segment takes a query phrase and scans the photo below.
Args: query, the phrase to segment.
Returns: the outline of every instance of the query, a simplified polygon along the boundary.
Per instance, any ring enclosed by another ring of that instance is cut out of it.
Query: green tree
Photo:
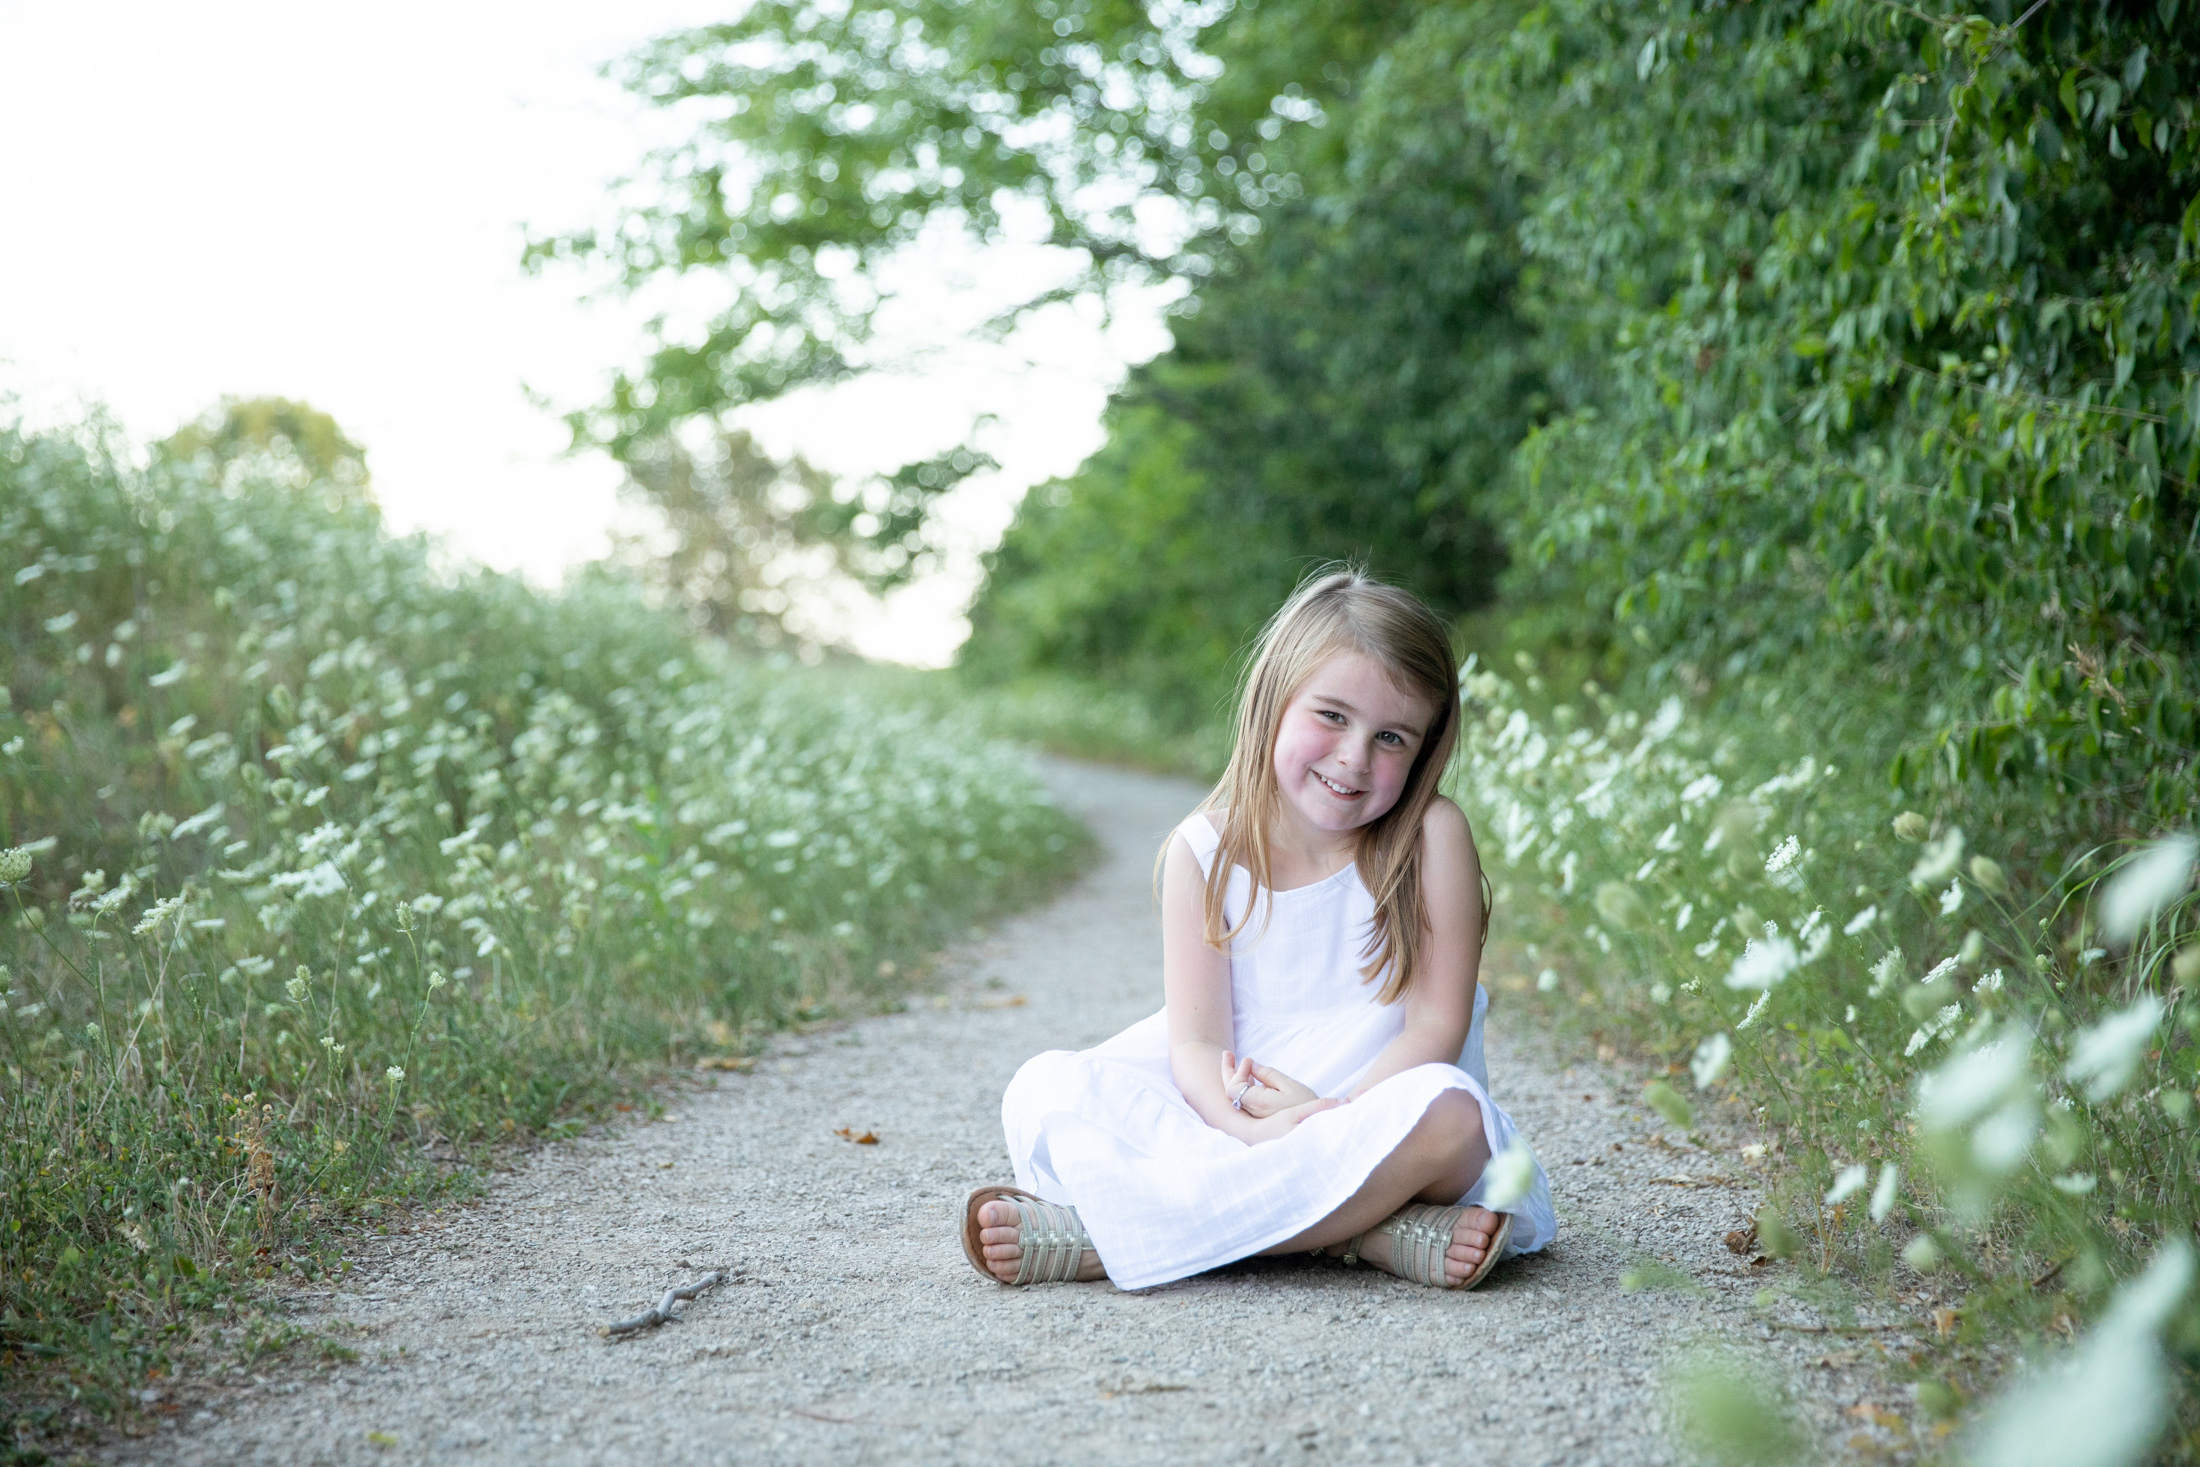
[[[923,570],[932,554],[921,529],[932,501],[976,471],[996,466],[989,457],[959,449],[867,481],[839,482],[798,457],[782,463],[762,450],[747,431],[735,429],[719,433],[698,450],[671,436],[635,441],[626,463],[631,496],[661,519],[655,530],[621,538],[617,555],[681,606],[700,629],[753,645],[775,646],[788,639],[792,581],[838,571],[875,590],[890,589]]]

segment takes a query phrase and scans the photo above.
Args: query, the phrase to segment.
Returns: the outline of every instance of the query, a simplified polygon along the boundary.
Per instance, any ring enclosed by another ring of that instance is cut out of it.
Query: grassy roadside
[[[1007,684],[980,681],[956,669],[933,671],[863,664],[829,674],[844,686],[869,690],[898,705],[921,708],[944,718],[973,719],[992,736],[1060,756],[1197,779],[1214,779],[1228,758],[1229,728],[1220,718],[1191,731],[1172,727],[1133,692],[1072,677],[1029,677]]]
[[[1080,840],[1012,751],[966,717],[727,658],[608,580],[546,596],[508,577],[444,567],[427,543],[386,536],[371,506],[249,463],[219,477],[134,460],[132,446],[89,429],[38,435],[0,429],[0,632],[8,649],[0,717],[0,1418],[48,1408],[107,1415],[207,1337],[246,1352],[280,1342],[243,1320],[259,1279],[342,1268],[341,1232],[455,1185],[443,1159],[583,1121],[670,1067],[745,1050],[763,1029],[894,993],[897,973],[977,915],[1033,896],[1073,864]]]
[[[1910,1311],[1948,1310],[1941,1353],[1916,1365],[1918,1449],[1997,1459],[2012,1439],[2077,1434],[2090,1414],[2121,1411],[2149,1441],[2170,1398],[2191,1429],[2190,1371],[2200,1320],[2182,1301],[2200,1195],[2187,1158],[2199,1058],[2192,884],[2178,842],[2048,851],[2023,811],[1984,798],[1931,816],[1900,807],[1869,747],[1848,739],[1835,751],[1772,715],[1710,723],[1671,700],[1646,717],[1590,687],[1560,703],[1530,669],[1518,682],[1481,670],[1469,679],[1470,731],[1451,786],[1475,817],[1505,939],[1526,961],[1510,979],[1559,1034],[1640,1054],[1669,1073],[1645,1099],[1684,1126],[1698,1091],[1739,1101],[1782,1141],[1783,1164],[1759,1227],[1762,1246]],[[2007,1374],[2016,1361],[2053,1362],[2042,1379]],[[2171,1460],[2188,1459],[2192,1441],[2173,1432]]]

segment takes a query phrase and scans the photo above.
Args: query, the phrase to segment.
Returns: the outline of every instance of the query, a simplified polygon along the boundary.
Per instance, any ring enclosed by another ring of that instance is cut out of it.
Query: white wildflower
[[[2110,882],[2100,904],[2103,931],[2114,943],[2128,943],[2164,907],[2182,894],[2190,882],[2196,858],[2200,856],[2200,841],[2190,834],[2178,833],[2155,841],[2127,860]]]
[[[406,1078],[406,1071],[401,1066],[391,1065],[385,1069],[385,1078],[392,1083],[400,1082]]]
[[[1939,910],[1944,915],[1954,914],[1961,906],[1964,898],[1963,886],[1960,880],[1952,880],[1939,899]]]
[[[2022,1091],[2029,1091],[2029,1035],[2013,1029],[2000,1038],[1955,1056],[1920,1081],[1918,1109],[1920,1120],[1928,1131],[1952,1131],[1971,1124]]]
[[[1870,1216],[1874,1222],[1883,1222],[1891,1212],[1897,1199],[1900,1171],[1894,1162],[1883,1163],[1870,1205]]]
[[[1686,807],[1700,804],[1718,795],[1723,787],[1722,780],[1717,775],[1707,773],[1697,777],[1681,791],[1680,798],[1681,804]]]
[[[1801,963],[1802,957],[1791,941],[1767,936],[1763,939],[1751,939],[1740,957],[1736,959],[1724,980],[1727,987],[1734,989],[1755,989],[1768,991],[1789,976]]]
[[[2162,1330],[2176,1314],[2192,1283],[2195,1266],[2191,1246],[2181,1237],[2163,1244],[2145,1273],[2118,1289],[2105,1316],[2085,1340],[2044,1371],[2031,1372],[2010,1383],[1984,1417],[1969,1458],[2003,1467],[2129,1467],[2146,1459],[2171,1414],[2177,1379],[2159,1343]]]
[[[1944,1007],[1931,1019],[1914,1032],[1904,1050],[1905,1058],[1913,1056],[1927,1045],[1948,1033],[1961,1016],[1961,1006],[1951,1004]]]
[[[1929,1234],[1918,1234],[1902,1251],[1903,1260],[1919,1272],[1931,1272],[1942,1260],[1942,1251]]]
[[[1876,904],[1868,906],[1856,914],[1844,925],[1843,932],[1845,936],[1855,936],[1866,930],[1879,917]]]
[[[1801,854],[1800,841],[1791,833],[1781,841],[1763,863],[1767,875],[1777,875],[1792,866]]]
[[[1484,1173],[1480,1204],[1493,1211],[1505,1211],[1527,1197],[1533,1188],[1536,1178],[1537,1162],[1532,1150],[1523,1139],[1516,1137],[1506,1148],[1490,1161]]]
[[[1708,1088],[1725,1070],[1731,1060],[1732,1046],[1730,1037],[1723,1031],[1707,1037],[1697,1046],[1691,1061],[1691,1070],[1698,1089]]]
[[[1862,1190],[1869,1178],[1868,1168],[1862,1164],[1852,1164],[1842,1170],[1824,1197],[1825,1204],[1829,1206],[1839,1204],[1852,1195]]]
[[[1871,991],[1875,996],[1886,992],[1900,980],[1902,955],[1900,948],[1892,948],[1885,953],[1875,963],[1870,971],[1873,981]]]
[[[2098,1104],[2121,1092],[2131,1081],[2165,1009],[2160,999],[2146,994],[2124,1010],[2080,1031],[2075,1037],[2064,1073],[2067,1079],[2085,1084],[2087,1100]]]
[[[1830,943],[1831,935],[1830,925],[1825,919],[1823,909],[1818,907],[1801,923],[1797,934],[1803,943],[1800,964],[1809,964],[1822,955]]]
[[[1742,1020],[1735,1025],[1737,1032],[1747,1030],[1759,1016],[1769,1002],[1771,990],[1767,989],[1756,998]]]
[[[172,897],[156,903],[147,909],[132,929],[131,936],[143,936],[155,930],[163,923],[180,912],[184,904],[182,897]]]
[[[1979,979],[1972,990],[1977,994],[1989,994],[2001,991],[2005,982],[2005,975],[2002,969],[1996,968]]]
[[[20,847],[12,847],[0,852],[0,886],[13,885],[29,877],[34,865],[32,853]]]
[[[1912,886],[1921,890],[1939,885],[1955,873],[1964,852],[1964,836],[1961,828],[1952,828],[1940,838],[1927,844],[1918,861],[1914,864],[1909,876]]]
[[[1677,933],[1685,930],[1694,913],[1694,906],[1692,902],[1684,901],[1675,919],[1674,929]]]
[[[2083,1173],[2071,1173],[2058,1176],[2052,1179],[2052,1186],[2068,1195],[2081,1196],[2090,1194],[2096,1189],[2097,1179],[2094,1175]]]
[[[1554,991],[1558,984],[1558,976],[1552,968],[1545,968],[1538,975],[1536,985],[1538,990],[1544,992]]]

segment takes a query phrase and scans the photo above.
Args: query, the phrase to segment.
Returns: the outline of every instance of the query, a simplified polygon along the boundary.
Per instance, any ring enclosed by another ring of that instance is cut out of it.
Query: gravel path
[[[299,1297],[299,1323],[355,1344],[357,1364],[172,1387],[184,1409],[152,1437],[115,1445],[116,1461],[191,1464],[417,1463],[475,1464],[1328,1462],[1653,1463],[1672,1461],[1658,1372],[1673,1347],[1708,1336],[1737,1342],[1794,1379],[1814,1434],[1830,1445],[1857,1431],[1876,1339],[1800,1332],[1814,1318],[1792,1301],[1756,1310],[1750,1296],[1793,1271],[1736,1257],[1721,1242],[1756,1206],[1735,1134],[1690,1146],[1633,1103],[1636,1087],[1595,1064],[1565,1066],[1507,1027],[1501,990],[1489,1050],[1495,1089],[1551,1169],[1561,1238],[1545,1255],[1504,1265],[1479,1293],[1455,1296],[1318,1260],[1260,1260],[1136,1295],[1100,1283],[1015,1291],[977,1277],[954,1235],[967,1188],[1007,1177],[997,1106],[1005,1081],[1031,1052],[1095,1043],[1159,1005],[1158,932],[1149,889],[1153,852],[1199,794],[1179,781],[1056,764],[1049,778],[1105,843],[1101,865],[1053,905],[1017,918],[958,955],[950,991],[898,1014],[787,1042],[752,1073],[680,1102],[677,1119],[541,1149],[479,1205],[436,1216],[357,1265],[342,1292]],[[678,1323],[612,1346],[594,1332],[710,1266],[743,1270],[742,1278],[689,1305]],[[1622,1290],[1623,1270],[1666,1264],[1667,1287]],[[1911,1436],[1863,1421],[1862,1431],[1899,1451]],[[839,1139],[839,1128],[876,1131],[875,1146]]]

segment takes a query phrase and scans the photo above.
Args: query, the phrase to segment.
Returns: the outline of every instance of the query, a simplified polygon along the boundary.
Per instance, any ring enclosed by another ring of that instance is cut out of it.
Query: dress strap
[[[1210,875],[1214,857],[1220,842],[1220,835],[1209,813],[1202,810],[1194,812],[1178,825],[1174,833],[1184,837],[1198,862],[1203,875]]]

